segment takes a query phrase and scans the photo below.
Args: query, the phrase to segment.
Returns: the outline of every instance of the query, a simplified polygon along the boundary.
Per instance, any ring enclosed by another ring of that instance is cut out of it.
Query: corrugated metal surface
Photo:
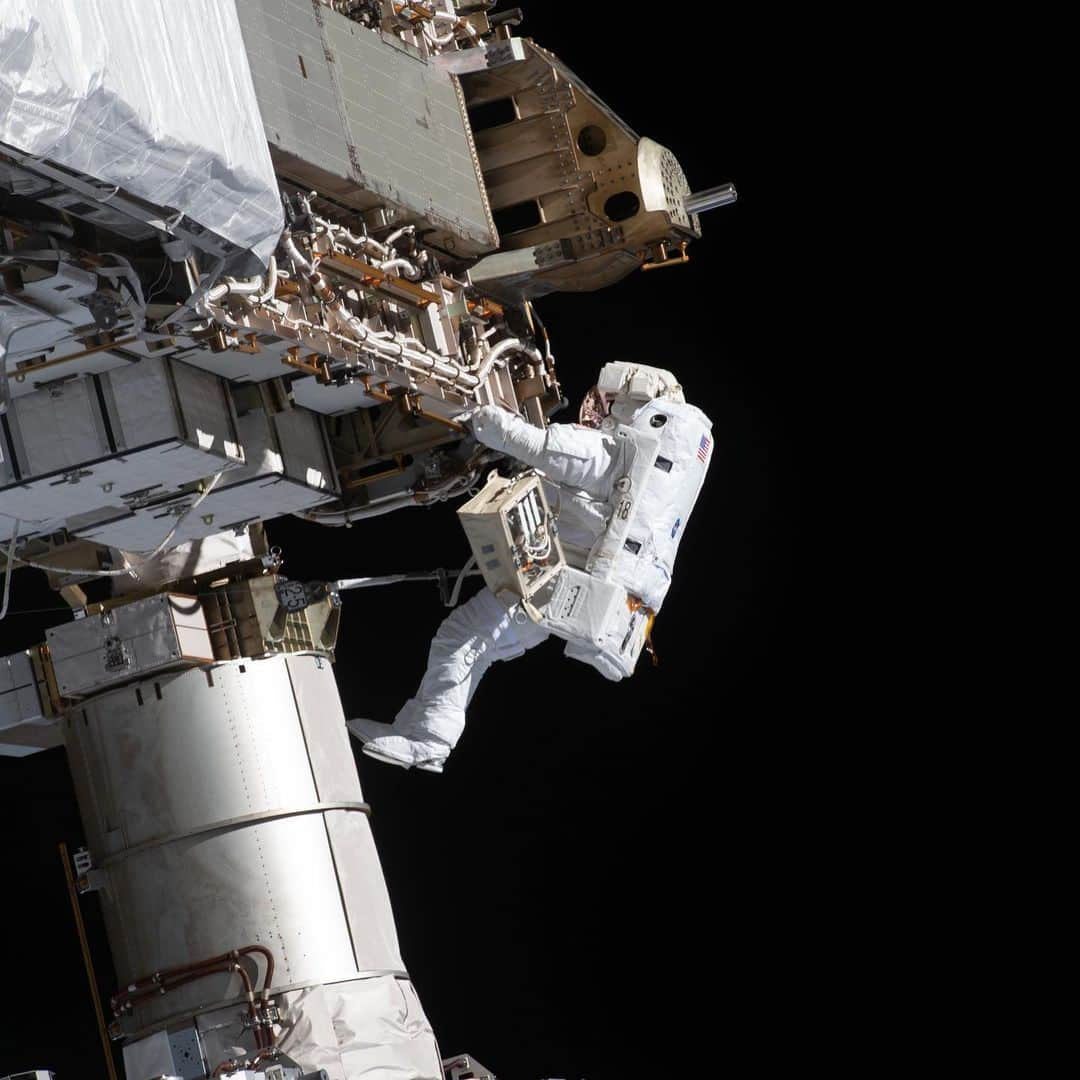
[[[471,137],[457,80],[376,33],[308,0],[237,0],[240,21],[268,141],[271,146],[376,195],[474,245],[495,248],[497,238],[471,144]]]
[[[301,3],[290,0],[238,0],[237,8],[267,141],[344,178],[352,176],[347,153],[348,143],[320,33],[310,2]]]

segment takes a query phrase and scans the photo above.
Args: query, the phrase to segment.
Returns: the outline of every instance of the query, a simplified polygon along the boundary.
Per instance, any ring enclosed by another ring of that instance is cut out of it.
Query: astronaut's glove
[[[492,449],[533,466],[541,466],[545,444],[545,429],[531,424],[509,409],[486,405],[475,410],[470,423],[470,430],[477,440]]]
[[[485,406],[474,405],[466,408],[451,418],[454,423],[461,425],[471,430],[471,424],[473,419],[480,409]]]

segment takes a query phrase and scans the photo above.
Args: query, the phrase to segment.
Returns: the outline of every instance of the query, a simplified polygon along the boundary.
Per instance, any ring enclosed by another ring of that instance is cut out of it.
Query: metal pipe
[[[159,985],[163,981],[221,964],[252,953],[261,953],[267,961],[266,972],[263,981],[263,996],[265,1001],[268,988],[272,981],[275,965],[273,954],[268,947],[260,944],[243,945],[234,950],[185,965],[181,965],[159,971],[136,980],[123,990],[114,995],[110,1002],[112,1004],[126,995],[149,986]]]
[[[480,379],[441,354],[435,353],[414,338],[398,339],[392,335],[380,335],[366,327],[357,317],[350,315],[345,309],[342,301],[328,307],[328,311],[336,321],[357,336],[360,343],[397,360],[407,367],[419,368],[419,374],[439,376],[456,384],[460,383],[471,390],[480,384]],[[412,348],[406,347],[406,342],[412,343]]]
[[[352,246],[366,249],[380,258],[384,259],[392,257],[393,252],[389,245],[391,240],[384,243],[365,235],[359,236],[352,233],[344,226],[336,224],[322,218],[313,216],[312,220],[318,225],[325,229],[335,243],[342,241]],[[392,239],[396,239],[402,230],[392,235]]]
[[[228,295],[248,296],[253,295],[261,295],[265,290],[263,276],[245,279],[226,278],[223,282],[210,288],[206,294],[206,299],[211,302],[216,302]],[[274,264],[276,272],[276,263],[271,259]]]
[[[16,518],[5,562],[2,602],[0,602],[0,622],[7,616],[10,596],[10,587],[14,561],[14,555],[19,536],[19,530],[21,523],[20,519]]]
[[[467,489],[476,480],[477,472],[473,469],[452,475],[433,488],[418,493],[412,489],[382,497],[375,503],[353,510],[324,513],[316,511],[302,512],[294,515],[320,524],[338,527],[385,514],[409,506],[420,506],[447,499],[457,493],[453,489],[463,487]]]
[[[498,343],[491,351],[475,375],[478,383],[483,383],[494,366],[500,363],[502,357],[512,352],[520,352],[528,356],[537,363],[542,364],[544,359],[536,348],[525,345],[520,339],[511,338]]]
[[[737,192],[734,184],[729,183],[684,196],[684,206],[688,214],[700,213],[737,202]]]
[[[275,256],[271,255],[268,263],[266,277],[266,288],[257,296],[257,303],[267,303],[274,297],[276,292],[278,279],[277,261]]]
[[[307,275],[311,276],[314,272],[312,265],[300,252],[291,236],[286,234],[282,236],[280,243],[286,253],[298,269],[302,270]]]
[[[119,1015],[121,1011],[129,1010],[136,1003],[146,998],[164,994],[196,981],[218,974],[238,974],[243,982],[257,1048],[263,1049],[262,1032],[251,979],[244,968],[234,959],[229,962],[209,967],[202,967],[177,976],[162,976],[156,984],[135,992],[127,991],[113,998],[123,998],[119,1005],[113,1004],[114,1014]]]
[[[403,492],[384,497],[358,509],[346,511],[325,513],[306,512],[295,515],[322,525],[337,527],[349,525],[354,521],[366,520],[410,506],[420,505],[412,488]]]
[[[415,225],[406,225],[396,230],[387,237],[383,243],[387,248],[391,248],[396,241],[406,234],[415,234]]]
[[[35,224],[34,228],[39,231],[59,236],[65,239],[73,239],[75,234],[73,228],[69,225],[63,223],[57,222],[40,221]]]
[[[99,345],[88,348],[78,353],[68,355],[28,366],[19,370],[19,374],[26,376],[31,375],[36,375],[42,370],[84,358],[95,353],[121,347],[136,342],[138,338],[133,336],[109,341]],[[2,360],[0,360],[0,367],[2,367]]]
[[[420,374],[437,376],[470,389],[478,387],[484,378],[466,370],[447,357],[433,352],[416,339],[398,339],[393,335],[376,333],[347,311],[343,300],[335,294],[325,279],[299,251],[291,236],[282,236],[282,247],[298,269],[308,277],[314,289],[328,305],[327,311],[336,323],[357,336],[360,344],[392,357],[405,366],[420,367]],[[377,268],[382,271],[402,267],[419,273],[409,260],[395,259],[383,263]],[[538,361],[541,355],[533,350]]]
[[[404,258],[398,257],[377,264],[377,268],[385,273],[389,273],[395,270],[402,270],[408,278],[417,279],[420,275],[420,271],[413,263]]]

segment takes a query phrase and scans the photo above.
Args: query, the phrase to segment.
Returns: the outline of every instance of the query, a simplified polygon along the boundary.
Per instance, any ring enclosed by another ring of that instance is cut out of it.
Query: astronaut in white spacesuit
[[[578,424],[553,424],[544,430],[505,410],[486,405],[474,411],[468,422],[477,441],[539,470],[545,478],[545,493],[556,517],[567,564],[556,597],[538,622],[510,597],[484,589],[445,618],[431,645],[427,669],[415,696],[402,707],[392,725],[362,718],[347,722],[369,756],[389,763],[438,773],[465,728],[465,712],[483,675],[494,661],[514,659],[554,634],[566,640],[565,654],[593,666],[613,682],[630,675],[669,587],[677,547],[703,481],[712,454],[711,421],[685,398],[672,373],[641,365],[608,363],[583,403]]]

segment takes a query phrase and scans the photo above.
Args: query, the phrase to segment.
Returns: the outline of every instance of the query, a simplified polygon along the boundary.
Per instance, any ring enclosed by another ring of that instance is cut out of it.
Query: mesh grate
[[[661,172],[665,195],[672,219],[680,225],[700,233],[700,224],[698,215],[688,215],[685,209],[684,198],[692,191],[682,169],[674,154],[665,149],[661,158]]]

